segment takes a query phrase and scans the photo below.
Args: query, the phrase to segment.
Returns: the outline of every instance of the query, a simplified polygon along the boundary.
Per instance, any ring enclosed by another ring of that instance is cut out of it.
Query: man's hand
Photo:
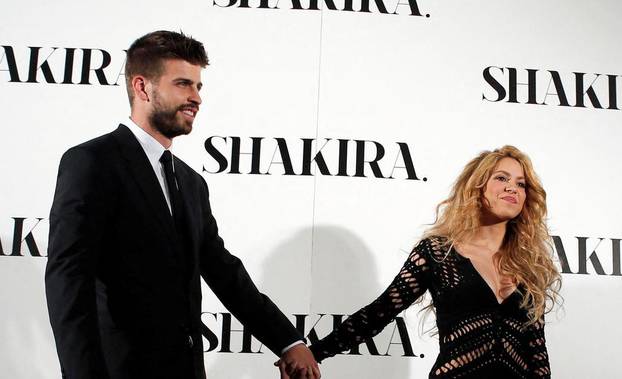
[[[320,379],[321,375],[318,365],[309,349],[304,344],[300,344],[294,346],[285,352],[279,360],[275,362],[275,366],[278,366],[280,371],[281,379]]]

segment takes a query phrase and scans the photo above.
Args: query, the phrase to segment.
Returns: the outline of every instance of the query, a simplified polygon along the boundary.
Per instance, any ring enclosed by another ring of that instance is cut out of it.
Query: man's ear
[[[133,77],[131,81],[132,87],[134,94],[134,98],[141,101],[148,102],[151,100],[147,91],[148,81],[145,77],[138,75]]]

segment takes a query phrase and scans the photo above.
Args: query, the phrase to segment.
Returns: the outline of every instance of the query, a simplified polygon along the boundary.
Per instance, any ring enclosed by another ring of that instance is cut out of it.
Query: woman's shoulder
[[[425,256],[437,258],[437,257],[446,255],[447,251],[451,248],[447,237],[442,236],[438,235],[432,235],[421,239],[417,244],[413,250]]]
[[[452,262],[453,258],[450,259],[450,251],[453,245],[447,236],[433,235],[431,236],[427,236],[421,240],[413,250],[413,252],[417,252],[433,265],[441,264],[449,260]]]

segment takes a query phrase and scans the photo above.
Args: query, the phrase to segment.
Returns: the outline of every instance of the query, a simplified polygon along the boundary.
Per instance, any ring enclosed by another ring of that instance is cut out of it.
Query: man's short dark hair
[[[133,105],[133,91],[131,81],[136,75],[140,75],[150,80],[157,80],[162,75],[164,66],[164,61],[168,59],[180,59],[192,64],[204,67],[208,65],[208,60],[206,52],[202,43],[185,34],[169,31],[156,31],[145,35],[133,42],[127,52],[127,57],[125,67],[125,74],[126,84],[130,105]]]

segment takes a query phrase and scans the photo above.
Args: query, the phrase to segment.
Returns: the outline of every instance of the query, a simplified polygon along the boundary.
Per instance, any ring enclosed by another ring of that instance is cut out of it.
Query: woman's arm
[[[310,347],[318,363],[325,358],[331,357],[342,351],[348,350],[381,332],[387,324],[391,322],[398,314],[409,306],[427,290],[429,269],[430,271],[429,261],[431,245],[428,239],[421,241],[413,250],[400,271],[386,290],[375,300],[349,317],[336,329],[327,336]]]
[[[551,375],[549,361],[544,332],[544,324],[545,326],[544,317],[527,328],[528,342],[528,352],[529,366],[534,378],[543,379],[550,379]]]

